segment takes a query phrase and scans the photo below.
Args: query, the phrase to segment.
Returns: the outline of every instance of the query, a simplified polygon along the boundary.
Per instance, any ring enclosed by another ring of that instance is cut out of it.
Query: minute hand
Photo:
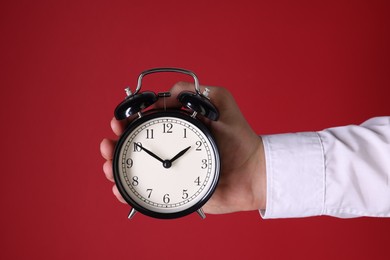
[[[155,154],[142,146],[137,143],[134,144],[143,150],[148,154],[150,155],[159,161],[163,163],[164,163],[164,160],[159,157]]]
[[[170,161],[170,163],[171,163],[186,153],[191,147],[192,146],[190,146],[186,148],[173,157]]]

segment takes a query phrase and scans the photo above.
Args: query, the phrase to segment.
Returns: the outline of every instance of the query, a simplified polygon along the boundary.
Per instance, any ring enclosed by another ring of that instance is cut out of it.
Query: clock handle
[[[139,75],[138,80],[137,86],[135,91],[133,95],[136,95],[140,90],[142,85],[142,81],[143,77],[149,74],[155,73],[166,72],[171,72],[180,73],[192,76],[194,80],[195,88],[196,93],[200,95],[201,95],[200,87],[198,78],[197,77],[194,72],[185,69],[177,68],[166,67],[164,68],[155,68],[144,71]]]

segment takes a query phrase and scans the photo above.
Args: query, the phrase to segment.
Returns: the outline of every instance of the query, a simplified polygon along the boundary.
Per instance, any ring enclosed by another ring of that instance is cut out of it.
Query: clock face
[[[122,196],[137,210],[145,214],[156,217],[165,218],[179,217],[190,213],[202,206],[208,199],[215,188],[219,174],[219,157],[216,146],[208,130],[196,120],[179,112],[161,112],[157,114],[151,114],[140,118],[128,129],[119,142],[114,160],[114,168],[115,178]]]

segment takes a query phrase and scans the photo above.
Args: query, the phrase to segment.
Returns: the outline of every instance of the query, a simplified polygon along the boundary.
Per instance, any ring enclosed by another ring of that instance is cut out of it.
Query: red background
[[[202,84],[224,86],[233,93],[243,113],[258,134],[316,130],[346,124],[358,124],[372,116],[390,115],[390,50],[390,7],[387,1],[240,1],[0,1],[0,46],[1,128],[0,239],[0,259],[288,259],[388,259],[389,248],[390,219],[362,218],[347,220],[325,217],[298,219],[262,220],[257,212],[238,213],[227,215],[209,216],[203,222],[195,215],[172,221],[157,220],[138,215],[131,221],[127,220],[128,207],[117,202],[111,192],[111,185],[103,175],[99,144],[103,137],[113,137],[109,125],[115,107],[124,97],[123,88],[129,84],[134,88],[138,74],[145,69],[162,66],[184,67],[196,72]],[[149,90],[166,90],[183,77],[163,75],[144,82]]]

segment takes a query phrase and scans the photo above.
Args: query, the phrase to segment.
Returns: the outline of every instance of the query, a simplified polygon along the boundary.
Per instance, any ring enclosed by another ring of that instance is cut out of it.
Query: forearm
[[[339,217],[375,216],[390,217],[390,189],[389,185],[390,165],[390,117],[383,117],[370,120],[359,126],[348,126],[329,129],[319,132],[314,132],[263,136],[265,153],[267,180],[267,203],[266,210],[261,212],[264,218],[302,217],[321,215],[329,215]]]

